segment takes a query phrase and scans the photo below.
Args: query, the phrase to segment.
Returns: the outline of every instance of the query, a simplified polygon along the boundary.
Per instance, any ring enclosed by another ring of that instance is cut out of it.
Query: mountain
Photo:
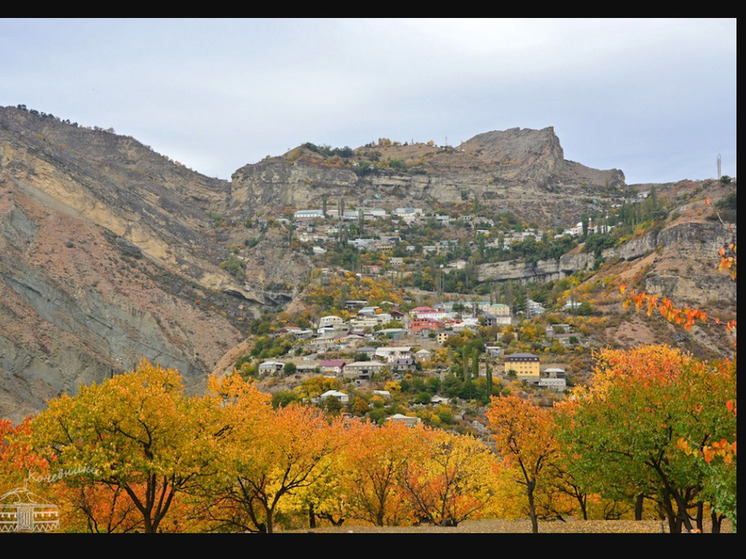
[[[43,407],[46,400],[134,367],[141,357],[180,370],[188,391],[202,391],[209,373],[233,363],[250,324],[264,312],[281,310],[301,297],[310,273],[324,261],[309,251],[292,248],[292,228],[280,222],[298,209],[314,208],[415,206],[431,211],[466,204],[495,216],[508,214],[543,226],[568,227],[585,215],[621,203],[652,185],[626,185],[621,170],[595,170],[565,159],[554,129],[493,131],[481,134],[456,147],[379,140],[362,147],[338,149],[308,144],[237,170],[229,181],[206,178],[131,138],[98,128],[89,128],[23,107],[0,107],[0,417],[17,421]],[[735,191],[735,184],[685,182],[656,186],[660,195],[676,201],[678,215],[663,229],[632,239],[604,255],[609,265],[598,273],[645,277],[648,289],[663,289],[694,304],[712,303],[735,310],[735,290],[716,270],[717,247],[727,242],[729,233],[702,213],[702,188],[715,201]],[[594,270],[596,261],[576,252],[553,262],[481,264],[480,281],[557,279],[580,270]],[[620,344],[632,338],[626,321],[609,336]],[[705,334],[699,334],[702,346],[718,350]]]
[[[321,207],[324,198],[331,200],[344,199],[347,205],[365,206],[372,203],[392,209],[398,206],[421,205],[428,207],[441,203],[457,203],[468,200],[498,206],[504,211],[513,212],[527,219],[563,226],[575,220],[585,211],[593,210],[593,200],[621,198],[625,189],[624,174],[619,170],[595,170],[565,159],[559,141],[552,127],[540,130],[514,129],[480,134],[456,147],[440,147],[430,143],[399,144],[385,139],[351,150],[348,157],[308,144],[300,146],[281,157],[267,158],[259,163],[242,167],[233,174],[231,182],[231,210],[251,208],[256,215],[282,206]]]

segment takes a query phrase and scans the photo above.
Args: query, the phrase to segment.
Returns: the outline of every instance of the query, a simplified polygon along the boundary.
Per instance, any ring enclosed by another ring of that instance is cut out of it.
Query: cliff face
[[[6,180],[0,182],[0,276],[3,282],[0,302],[0,416],[17,418],[39,408],[44,399],[66,392],[75,392],[81,383],[100,382],[108,375],[133,368],[142,357],[176,367],[183,373],[187,387],[196,389],[203,384],[211,364],[240,339],[240,332],[224,317],[205,310],[183,296],[191,292],[195,300],[207,292],[198,285],[180,287],[182,295],[170,288],[160,266],[144,256],[140,249],[92,222],[46,206],[27,195]]]
[[[653,261],[660,265],[644,277],[642,289],[648,293],[668,296],[686,305],[699,306],[711,300],[732,300],[734,287],[727,274],[718,273],[713,263],[719,249],[732,241],[734,232],[718,223],[708,222],[683,222],[668,227],[658,232],[652,232],[633,239],[617,247],[601,250],[601,259],[606,262],[623,261],[634,261],[653,254]],[[596,258],[593,253],[574,251],[563,255],[557,260],[542,260],[529,264],[520,260],[481,264],[477,274],[479,282],[503,281],[540,282],[555,281],[579,271],[585,272],[593,270]]]
[[[268,261],[262,271],[240,281],[219,266],[229,253],[227,228],[215,226],[215,216],[224,211],[228,189],[226,182],[201,176],[157,154],[132,139],[99,130],[85,129],[18,109],[0,108],[0,397],[0,417],[18,420],[41,407],[46,399],[134,367],[141,357],[180,370],[188,390],[200,390],[218,359],[244,337],[243,326],[264,310],[286,300],[264,290],[265,279],[272,281],[290,266],[283,257]],[[257,252],[270,250],[280,242],[269,235]]]
[[[599,171],[564,159],[562,149],[553,129],[549,127],[542,130],[512,129],[481,134],[455,148],[421,144],[400,145],[387,142],[357,148],[349,157],[321,156],[302,146],[284,155],[240,168],[233,174],[230,194],[232,211],[266,215],[278,207],[320,208],[324,199],[333,204],[343,199],[347,207],[373,204],[386,208],[408,205],[430,206],[440,203],[455,203],[471,200],[496,205],[532,220],[561,225],[592,209],[593,200],[607,200],[619,195],[625,186],[623,173],[618,170]]]

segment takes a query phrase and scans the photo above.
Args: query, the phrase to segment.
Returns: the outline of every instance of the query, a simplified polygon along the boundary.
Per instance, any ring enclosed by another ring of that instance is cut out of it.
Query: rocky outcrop
[[[736,285],[726,273],[718,273],[719,256],[718,251],[736,239],[736,230],[724,227],[718,222],[685,222],[664,229],[655,236],[656,250],[660,250],[655,267],[647,273],[643,281],[643,289],[649,293],[668,297],[676,301],[679,306],[687,305],[697,308],[706,308],[723,304],[727,307],[732,304],[735,311]]]
[[[321,208],[324,200],[333,207],[342,199],[347,207],[373,204],[390,209],[403,205],[427,206],[438,203],[456,203],[473,200],[543,222],[564,226],[592,207],[593,201],[610,199],[624,187],[624,174],[618,170],[595,170],[565,159],[559,141],[551,126],[542,130],[514,129],[481,134],[455,148],[437,148],[431,145],[385,145],[359,147],[346,157],[323,157],[300,146],[281,157],[268,158],[256,164],[244,166],[233,174],[230,187],[230,211],[240,215],[266,215],[284,206],[297,209]]]
[[[593,269],[595,259],[593,254],[586,253],[569,253],[561,256],[559,260],[540,260],[529,264],[518,260],[483,264],[478,267],[478,281],[483,282],[501,281],[540,282],[555,281],[579,271],[587,271]]]
[[[718,274],[714,262],[719,249],[735,239],[735,231],[714,222],[698,222],[694,221],[675,224],[658,232],[652,232],[629,240],[619,246],[603,250],[600,258],[604,261],[633,261],[657,251],[657,268],[645,276],[643,289],[648,293],[666,296],[685,304],[699,307],[706,303],[719,300],[730,301],[734,299],[734,285],[725,274]],[[559,260],[541,260],[528,264],[521,260],[481,264],[478,268],[477,281],[482,282],[502,281],[539,282],[555,281],[579,271],[592,271],[597,260],[594,254],[574,251],[563,255]]]

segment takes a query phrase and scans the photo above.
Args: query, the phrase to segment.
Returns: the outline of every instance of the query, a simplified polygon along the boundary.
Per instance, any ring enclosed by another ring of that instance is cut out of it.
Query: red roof
[[[329,360],[325,361],[321,361],[319,364],[320,367],[344,367],[345,365],[345,361],[341,360]]]

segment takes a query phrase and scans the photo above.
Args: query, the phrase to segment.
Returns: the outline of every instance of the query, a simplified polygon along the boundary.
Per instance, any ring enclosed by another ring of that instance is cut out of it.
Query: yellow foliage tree
[[[47,408],[32,420],[33,435],[37,449],[62,469],[77,474],[63,478],[63,483],[81,486],[102,485],[115,490],[108,495],[126,496],[141,517],[138,529],[148,532],[159,532],[177,494],[186,490],[197,477],[209,469],[211,458],[211,427],[199,398],[184,398],[180,374],[172,369],[166,369],[143,360],[135,371],[115,376],[101,384],[82,386],[76,396],[65,395],[50,401]]]

